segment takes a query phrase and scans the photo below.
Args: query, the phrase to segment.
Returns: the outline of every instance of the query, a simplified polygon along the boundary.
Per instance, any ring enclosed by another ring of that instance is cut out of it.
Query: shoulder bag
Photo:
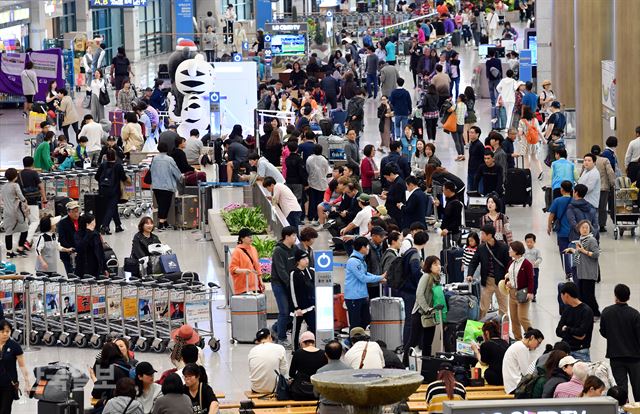
[[[289,383],[285,376],[280,373],[279,371],[275,370],[277,376],[277,380],[274,392],[276,399],[281,401],[284,400],[289,400],[290,398]]]
[[[153,160],[149,166],[149,168],[143,179],[143,183],[149,185],[153,184],[152,183],[151,169],[153,162]]]
[[[363,351],[359,365],[359,368],[357,369],[363,369],[364,364],[367,353],[368,345],[369,343],[368,340]]]
[[[104,82],[104,86],[100,89],[100,93],[98,99],[99,103],[104,106],[108,105],[110,102],[110,98],[107,89],[106,82]]]
[[[451,133],[456,132],[457,128],[457,116],[455,110],[449,113],[449,115],[443,124],[443,130],[444,130]]]

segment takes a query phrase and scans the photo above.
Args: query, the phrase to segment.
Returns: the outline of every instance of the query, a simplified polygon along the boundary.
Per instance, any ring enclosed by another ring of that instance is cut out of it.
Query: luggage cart
[[[614,208],[612,213],[612,217],[614,225],[613,236],[615,241],[616,240],[624,235],[625,230],[629,230],[632,236],[636,236],[636,228],[638,225],[638,220],[640,217],[640,210],[638,204],[638,196],[639,188],[627,187],[616,188],[614,191]],[[618,180],[618,182],[622,182],[622,180]]]

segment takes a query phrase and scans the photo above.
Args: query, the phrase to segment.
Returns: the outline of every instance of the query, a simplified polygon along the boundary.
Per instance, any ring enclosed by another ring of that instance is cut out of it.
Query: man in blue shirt
[[[567,279],[571,279],[571,267],[572,255],[563,253],[569,246],[569,236],[571,229],[567,213],[568,207],[572,200],[572,181],[564,180],[560,186],[561,197],[556,198],[552,203],[549,209],[549,213],[547,227],[547,232],[550,236],[552,231],[556,232],[557,240],[560,256],[562,259],[564,269]]]
[[[408,91],[403,88],[404,82],[404,78],[398,78],[397,83],[398,87],[391,93],[389,100],[394,112],[394,134],[397,139],[402,136],[405,126],[408,124],[409,116],[412,110],[412,99]]]
[[[553,192],[553,200],[561,196],[561,183],[564,181],[568,181],[574,183],[577,178],[577,171],[573,162],[567,160],[567,153],[566,149],[558,149],[554,155],[556,160],[551,165],[551,184]]]
[[[525,83],[526,92],[522,99],[522,104],[528,106],[534,113],[538,106],[538,97],[533,91],[533,84],[530,80]]]
[[[372,47],[374,46],[373,43],[370,29],[367,29],[366,33],[363,37],[363,46],[366,47]]]
[[[381,275],[375,275],[368,272],[365,258],[369,251],[369,240],[365,237],[357,237],[353,243],[353,252],[348,260],[346,264],[345,281],[345,291],[344,296],[349,317],[350,329],[357,327],[361,327],[365,329],[369,325],[371,320],[367,283],[386,283],[386,272]]]

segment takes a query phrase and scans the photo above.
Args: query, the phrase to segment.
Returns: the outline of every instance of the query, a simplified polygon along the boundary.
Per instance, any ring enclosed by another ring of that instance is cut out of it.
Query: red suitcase
[[[344,294],[341,293],[334,295],[334,304],[333,308],[334,318],[334,330],[339,331],[349,326],[347,312],[345,305],[344,298]]]

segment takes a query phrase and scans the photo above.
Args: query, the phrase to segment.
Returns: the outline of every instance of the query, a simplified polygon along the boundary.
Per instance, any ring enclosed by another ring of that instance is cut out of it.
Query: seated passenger
[[[136,365],[136,376],[135,381],[137,389],[136,400],[142,404],[143,414],[151,414],[154,406],[158,398],[162,395],[161,390],[161,385],[154,382],[154,375],[156,371],[150,363],[142,361]]]
[[[293,353],[289,371],[289,375],[293,381],[290,386],[291,398],[294,400],[312,400],[316,399],[313,391],[313,386],[309,378],[316,373],[319,369],[328,363],[327,358],[324,351],[315,347],[315,335],[310,331],[306,331],[301,334],[299,340],[300,348]]]
[[[102,414],[144,414],[142,403],[136,400],[136,387],[133,379],[126,377],[120,379],[116,382],[115,391],[113,398],[109,399],[103,409]]]
[[[385,365],[384,355],[379,345],[368,337],[362,327],[353,327],[350,332],[350,338],[352,345],[350,349],[346,353],[343,361],[353,369],[383,369]],[[366,355],[364,353],[366,347]]]
[[[193,411],[193,413],[204,414],[218,414],[219,403],[211,386],[206,383],[206,376],[203,376],[204,368],[195,364],[187,364],[183,370],[185,384],[184,389],[184,393],[190,398]]]
[[[108,400],[113,397],[113,392],[118,381],[123,378],[129,378],[130,365],[124,359],[117,345],[111,341],[104,344],[101,352],[100,361],[96,363],[90,371],[91,378],[94,382],[94,387],[91,393],[92,397],[100,400],[97,406],[104,406]]]
[[[200,341],[200,337],[198,333],[194,328],[187,324],[185,324],[178,328],[173,330],[170,335],[175,344],[170,356],[171,361],[177,370],[182,370],[187,363],[184,359],[182,350],[188,345],[197,345]],[[198,351],[198,365],[204,365],[204,355],[202,349],[198,347],[196,347]],[[188,362],[194,362],[193,360]]]
[[[161,242],[158,236],[153,233],[155,226],[153,219],[151,217],[145,216],[140,219],[138,226],[138,233],[135,234],[132,243],[131,258],[137,260],[150,255],[148,248],[150,244],[157,244]]]
[[[554,392],[553,398],[576,398],[580,396],[584,387],[584,382],[588,376],[588,364],[582,362],[578,362],[573,365],[573,374],[570,381],[557,385]]]
[[[573,367],[576,362],[579,362],[575,358],[569,355],[561,359],[556,367],[552,371],[543,387],[542,398],[552,398],[558,385],[568,382],[571,380],[573,373]],[[563,351],[554,351],[558,353]],[[551,368],[550,364],[548,368]]]
[[[265,328],[257,331],[255,341],[258,344],[252,348],[248,355],[249,374],[251,385],[251,390],[256,393],[272,393],[275,388],[277,378],[273,371],[277,371],[285,376],[287,368],[286,352],[284,346],[274,343],[270,329]]]
[[[153,409],[153,414],[167,414],[190,413],[192,412],[192,407],[190,398],[183,393],[184,389],[184,384],[177,374],[174,373],[167,376],[162,385],[162,395],[156,402]]]
[[[484,378],[487,384],[492,385],[503,385],[502,367],[502,363],[504,356],[509,344],[500,337],[500,328],[497,322],[492,320],[484,323],[482,328],[483,340],[479,347],[476,343],[472,343],[472,348],[478,361],[489,366],[484,373]]]
[[[466,399],[466,389],[462,384],[456,381],[454,376],[453,367],[450,363],[446,362],[440,365],[437,375],[437,380],[428,385],[426,393],[426,401],[428,405],[433,401],[436,396],[446,396],[448,400],[461,399]],[[456,396],[460,398],[455,398]]]
[[[596,376],[592,375],[588,376],[584,383],[583,390],[579,397],[601,397],[605,390],[605,383]]]

